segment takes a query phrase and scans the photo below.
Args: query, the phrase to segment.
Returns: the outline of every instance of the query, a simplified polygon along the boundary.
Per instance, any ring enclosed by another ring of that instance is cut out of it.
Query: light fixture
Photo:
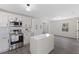
[[[31,10],[31,8],[30,4],[26,4],[26,10],[29,11]]]

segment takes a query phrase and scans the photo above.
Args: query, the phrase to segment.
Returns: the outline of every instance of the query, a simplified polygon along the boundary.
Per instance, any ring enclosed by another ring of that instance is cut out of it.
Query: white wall
[[[34,35],[38,35],[42,34],[49,33],[49,21],[45,19],[35,18],[33,18],[32,21],[32,37]],[[36,27],[37,25],[37,29]]]
[[[32,21],[32,35],[38,35],[43,33],[43,31],[42,20],[41,19],[33,18]]]
[[[55,21],[50,22],[50,26],[51,30],[50,28],[51,33],[53,33],[55,35],[61,35],[62,36],[75,38],[77,37],[77,19],[76,18],[72,18],[72,19],[61,20]],[[69,23],[69,31],[67,32],[62,32],[62,24],[64,23]]]

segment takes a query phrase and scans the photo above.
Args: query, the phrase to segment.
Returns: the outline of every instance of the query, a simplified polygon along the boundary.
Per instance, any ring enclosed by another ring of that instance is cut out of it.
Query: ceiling
[[[23,14],[35,17],[40,18],[48,19],[52,19],[54,17],[66,17],[79,16],[79,4],[31,4],[31,11],[27,12],[29,11],[26,11],[26,5],[24,4],[0,4],[0,8],[3,9],[14,12]]]

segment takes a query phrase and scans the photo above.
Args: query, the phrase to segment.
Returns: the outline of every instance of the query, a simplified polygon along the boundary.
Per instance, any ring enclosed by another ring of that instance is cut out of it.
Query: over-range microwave
[[[10,21],[10,26],[16,26],[14,27],[18,26],[20,27],[21,25],[22,27],[22,22],[12,21],[11,23]]]

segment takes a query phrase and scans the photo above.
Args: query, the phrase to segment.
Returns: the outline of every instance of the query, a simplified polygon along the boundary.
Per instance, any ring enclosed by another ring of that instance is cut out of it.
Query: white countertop
[[[47,34],[35,35],[37,36],[30,37],[35,39],[36,39],[36,40],[45,38],[50,36],[51,35],[47,33]]]

